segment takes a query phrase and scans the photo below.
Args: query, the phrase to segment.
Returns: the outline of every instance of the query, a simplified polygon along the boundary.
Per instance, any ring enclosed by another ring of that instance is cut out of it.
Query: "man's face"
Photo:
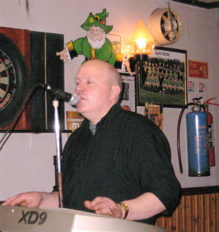
[[[111,106],[111,86],[110,81],[108,77],[106,68],[102,65],[92,65],[85,63],[79,70],[76,77],[76,92],[81,98],[77,105],[77,109],[79,113],[80,113],[85,117],[92,122],[98,122],[108,111]]]
[[[88,32],[88,36],[91,40],[95,42],[95,41],[99,40],[98,41],[102,40],[103,32],[102,34],[102,29],[99,27],[94,25],[92,26],[91,26],[89,31]]]

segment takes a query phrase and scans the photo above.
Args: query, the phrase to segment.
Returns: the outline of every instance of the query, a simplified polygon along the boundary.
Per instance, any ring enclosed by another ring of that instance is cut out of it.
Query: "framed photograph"
[[[115,54],[121,54],[121,50],[122,48],[121,49],[122,34],[120,33],[112,32],[106,35],[107,37],[113,45],[115,50]]]
[[[122,109],[129,110],[135,112],[136,110],[136,102],[135,81],[135,76],[131,76],[127,73],[120,73],[121,76],[123,80],[123,91],[121,105],[124,108]]]
[[[163,128],[163,108],[162,106],[153,104],[145,103],[145,116],[149,118],[152,121],[162,130]]]
[[[153,54],[143,59],[136,61],[135,65],[136,81],[137,105],[145,105],[145,101],[151,104],[156,104],[168,107],[181,107],[187,104],[187,70],[186,66],[187,62],[187,52],[184,50],[162,47],[155,47]]]

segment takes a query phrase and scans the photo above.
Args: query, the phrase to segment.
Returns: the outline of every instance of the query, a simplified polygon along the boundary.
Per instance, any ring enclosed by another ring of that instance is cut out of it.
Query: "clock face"
[[[0,127],[3,127],[7,125],[12,122],[15,117],[17,113],[20,109],[28,93],[28,76],[25,62],[23,57],[21,53],[15,44],[7,37],[3,34],[0,33]]]
[[[182,25],[181,20],[177,12],[171,9],[166,8],[164,9],[157,9],[153,11],[149,18],[148,24],[148,28],[152,36],[158,45],[165,45],[177,42],[181,36],[182,34]]]

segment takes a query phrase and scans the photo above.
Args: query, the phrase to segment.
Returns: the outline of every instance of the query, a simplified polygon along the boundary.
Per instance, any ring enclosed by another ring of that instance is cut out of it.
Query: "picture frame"
[[[121,105],[123,109],[128,110],[135,112],[136,112],[136,89],[135,91],[136,85],[135,80],[135,76],[132,76],[128,73],[120,73],[120,75],[123,81],[123,90],[121,100]]]
[[[122,45],[121,43],[123,35],[122,33],[112,32],[108,34],[105,36],[109,39],[113,46],[115,51],[115,54],[121,54],[122,50]]]
[[[164,107],[175,107],[180,108],[187,105],[187,94],[188,96],[187,87],[187,51],[178,49],[163,47],[156,46],[153,51],[152,55],[147,56],[143,56],[145,59],[136,61],[135,65],[136,83],[136,101],[138,106],[145,105],[145,101],[151,104],[156,104],[161,105]]]

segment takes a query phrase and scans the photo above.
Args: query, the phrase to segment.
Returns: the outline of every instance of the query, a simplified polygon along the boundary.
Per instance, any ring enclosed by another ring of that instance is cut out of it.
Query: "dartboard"
[[[25,62],[23,57],[20,51],[13,41],[4,35],[0,33],[0,127],[6,126],[14,119],[16,114],[21,107],[28,92],[28,76]]]

